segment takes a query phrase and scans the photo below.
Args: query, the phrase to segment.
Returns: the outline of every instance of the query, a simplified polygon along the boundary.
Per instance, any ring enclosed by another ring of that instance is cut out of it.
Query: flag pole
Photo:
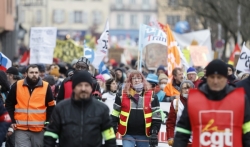
[[[141,69],[142,55],[142,40],[141,40],[143,36],[142,34],[141,36],[142,31],[141,33],[142,26],[143,27],[141,23],[139,31],[139,44],[138,57],[138,61],[139,67],[138,65],[138,69],[141,73]],[[140,52],[140,56],[139,54]]]

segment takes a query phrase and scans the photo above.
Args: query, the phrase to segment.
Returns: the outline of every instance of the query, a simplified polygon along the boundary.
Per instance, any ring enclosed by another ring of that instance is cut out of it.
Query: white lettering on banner
[[[205,132],[201,133],[200,137],[200,141],[201,145],[205,146],[218,147],[224,147],[224,145],[228,146],[232,146],[232,144],[231,140],[232,134],[230,130],[230,129],[226,128],[228,129],[225,129],[225,132],[215,132],[209,133],[211,132]]]
[[[238,60],[238,62],[236,68],[238,70],[243,72],[250,73],[250,51],[245,45],[245,43],[242,48],[240,56]]]

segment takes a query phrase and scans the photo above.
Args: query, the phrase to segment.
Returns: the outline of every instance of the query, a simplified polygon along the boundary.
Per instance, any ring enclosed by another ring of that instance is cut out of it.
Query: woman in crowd
[[[112,115],[113,125],[116,132],[118,124],[118,131],[123,137],[122,143],[124,147],[134,147],[135,145],[138,147],[145,147],[151,145],[157,146],[158,142],[158,137],[157,137],[161,124],[161,114],[156,112],[159,112],[159,102],[157,98],[154,94],[153,91],[148,88],[147,82],[141,72],[137,71],[132,71],[129,75],[126,82],[124,89],[121,93],[119,92],[116,97],[113,109]],[[135,140],[146,140],[143,142]]]
[[[175,127],[181,116],[185,106],[186,106],[189,90],[190,88],[194,88],[194,84],[189,80],[185,80],[181,83],[180,88],[181,88],[180,93],[180,98],[174,99],[171,103],[169,114],[168,118],[166,122],[166,127],[168,143],[171,147],[173,144],[174,140],[173,140],[175,132]]]
[[[103,75],[100,74],[96,76],[97,81],[99,84],[101,89],[101,93],[103,93],[105,90],[105,80],[103,76]]]
[[[117,89],[117,84],[115,80],[116,79],[110,78],[112,79],[108,79],[106,82],[106,91],[104,94],[103,92],[102,99],[106,105],[110,108],[110,112],[111,112],[113,108],[113,103],[114,105]]]

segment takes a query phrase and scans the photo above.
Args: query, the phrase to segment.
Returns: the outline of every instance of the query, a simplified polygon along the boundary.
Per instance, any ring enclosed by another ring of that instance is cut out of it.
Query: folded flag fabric
[[[0,53],[0,70],[1,70],[5,71],[12,66],[12,61],[1,52]]]

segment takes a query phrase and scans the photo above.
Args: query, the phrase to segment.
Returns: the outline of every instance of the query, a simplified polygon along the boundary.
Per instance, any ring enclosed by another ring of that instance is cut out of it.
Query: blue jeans
[[[136,147],[149,147],[149,141],[148,143],[149,138],[147,136],[143,135],[127,135],[127,134],[121,138],[123,139],[122,141],[123,147],[135,147],[136,144]],[[146,140],[144,141],[135,141],[137,140]],[[127,139],[129,140],[126,140]]]

